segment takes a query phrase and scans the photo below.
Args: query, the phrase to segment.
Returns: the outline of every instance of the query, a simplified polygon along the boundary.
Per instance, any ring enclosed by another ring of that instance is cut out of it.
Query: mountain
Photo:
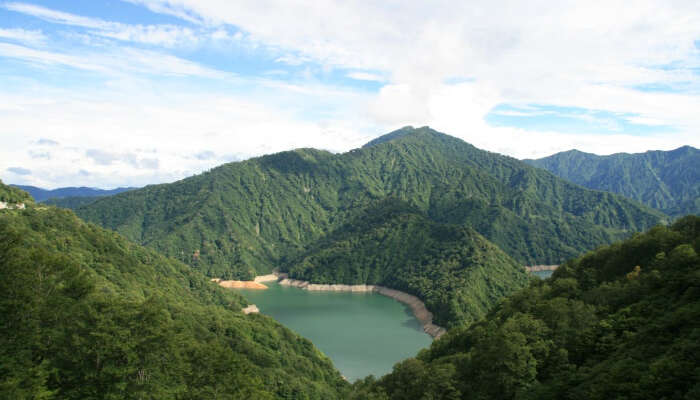
[[[206,398],[292,398],[325,399],[343,398],[348,385],[328,359],[309,342],[268,317],[257,314],[244,315],[240,310],[247,302],[234,292],[222,289],[188,266],[130,242],[118,234],[81,221],[71,211],[43,206],[20,210],[0,210],[0,391],[0,398],[12,399],[157,398],[197,399]],[[8,190],[8,186],[0,185],[0,190]]]
[[[500,248],[520,265],[558,264],[585,251],[621,238],[664,221],[663,215],[637,203],[609,193],[587,190],[512,158],[480,150],[460,140],[425,127],[416,129],[408,127],[393,133],[363,148],[340,154],[311,149],[299,149],[223,165],[202,174],[169,184],[155,185],[100,199],[75,211],[83,218],[114,230],[133,240],[186,263],[212,277],[249,279],[258,274],[264,274],[310,250],[316,243],[388,198],[405,202],[434,223],[469,227]],[[474,283],[488,288],[490,305],[500,295],[503,287],[515,287],[514,283],[490,286],[485,275],[482,283]]]
[[[700,150],[687,146],[669,151],[652,151],[634,154],[621,153],[603,156],[573,150],[555,154],[551,156],[535,160],[522,160],[532,165],[548,170],[558,176],[588,188],[613,192],[638,201],[673,216],[679,216],[689,214],[700,214]]]
[[[52,197],[41,202],[44,204],[74,210],[86,205],[94,202],[98,200],[101,196],[94,196],[92,197],[64,197],[60,198]]]
[[[117,188],[109,190],[85,187],[67,187],[48,190],[32,186],[18,185],[10,185],[12,186],[28,192],[37,202],[42,202],[48,199],[59,199],[69,197],[92,197],[109,196],[131,190],[136,189],[132,187]]]
[[[0,180],[0,202],[13,204],[20,203],[33,203],[33,200],[30,195],[26,192],[22,190],[6,185]]]
[[[700,369],[697,357],[700,351],[700,217],[688,215],[669,228],[659,226],[622,242],[605,247],[569,262],[555,271],[551,279],[531,282],[530,287],[506,299],[481,320],[467,327],[454,329],[416,356],[395,365],[391,373],[377,380],[371,377],[356,383],[351,399],[534,399],[695,399],[700,398]]]
[[[471,228],[459,225],[442,224],[431,221],[418,210],[402,202],[389,199],[369,209],[320,240],[285,266],[292,278],[321,283],[365,284],[382,285],[410,293],[422,299],[434,315],[434,321],[439,325],[450,327],[479,318],[499,299],[525,286],[529,278],[522,266]]]
[[[81,217],[117,231],[132,239],[183,261],[212,276],[245,277],[268,272],[283,258],[295,255],[369,206],[389,197],[407,202],[436,222],[469,225],[522,264],[556,264],[581,252],[659,223],[664,216],[636,203],[608,193],[586,190],[512,158],[480,150],[458,139],[427,128],[404,128],[396,138],[338,155],[314,149],[299,149],[223,165],[205,173],[170,184],[154,185],[101,199],[77,210]]]

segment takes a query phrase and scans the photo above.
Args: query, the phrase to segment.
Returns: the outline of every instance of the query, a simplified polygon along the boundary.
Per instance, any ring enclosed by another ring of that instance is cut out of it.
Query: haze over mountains
[[[680,216],[688,214],[700,214],[700,150],[689,146],[684,146],[670,151],[650,151],[634,154],[621,153],[603,156],[572,150],[555,154],[551,156],[534,160],[522,160],[530,164],[547,170],[562,178],[591,189],[602,190],[620,194],[643,203],[673,216]]]
[[[38,202],[42,202],[49,199],[59,199],[71,197],[95,197],[108,196],[135,189],[136,188],[131,187],[117,188],[108,190],[95,188],[83,187],[66,187],[54,189],[43,189],[35,186],[19,185],[11,185],[27,192]]]

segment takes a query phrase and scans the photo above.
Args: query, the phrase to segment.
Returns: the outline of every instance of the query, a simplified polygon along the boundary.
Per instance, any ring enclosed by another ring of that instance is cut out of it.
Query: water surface
[[[275,282],[267,282],[268,290],[237,289],[251,302],[257,305],[261,313],[271,316],[284,325],[310,340],[331,359],[336,367],[350,382],[371,374],[378,376],[388,373],[396,362],[416,355],[419,350],[430,345],[432,339],[424,333],[421,326],[408,307],[390,298],[374,293],[326,292],[317,292],[279,285]]]

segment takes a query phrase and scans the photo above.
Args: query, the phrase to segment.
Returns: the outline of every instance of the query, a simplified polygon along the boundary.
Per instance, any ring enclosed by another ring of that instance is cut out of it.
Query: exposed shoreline
[[[533,266],[525,266],[526,271],[529,272],[552,271],[556,270],[559,266],[560,265],[535,265]]]
[[[220,286],[225,288],[242,289],[249,289],[264,290],[269,288],[265,285],[256,281],[249,281],[227,280],[222,280],[218,278],[211,279],[211,281],[216,283]]]
[[[368,292],[374,292],[391,298],[409,306],[415,316],[423,326],[423,331],[435,339],[440,338],[446,331],[446,329],[432,323],[433,314],[426,308],[424,303],[417,297],[404,292],[376,285],[356,285],[334,284],[313,284],[307,281],[284,278],[280,277],[279,284],[285,286],[291,286],[310,291],[320,291],[353,292],[357,293]]]

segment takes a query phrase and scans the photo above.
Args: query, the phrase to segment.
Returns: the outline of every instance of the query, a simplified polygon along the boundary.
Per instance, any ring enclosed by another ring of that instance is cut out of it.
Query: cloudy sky
[[[100,187],[135,186],[176,180],[226,162],[299,147],[315,147],[341,153],[404,125],[428,126],[461,138],[481,148],[521,158],[540,157],[571,148],[602,154],[675,148],[687,144],[700,147],[700,4],[695,0],[480,1],[202,0],[64,0],[17,2],[0,0],[0,178],[6,182],[52,187],[82,185]]]

